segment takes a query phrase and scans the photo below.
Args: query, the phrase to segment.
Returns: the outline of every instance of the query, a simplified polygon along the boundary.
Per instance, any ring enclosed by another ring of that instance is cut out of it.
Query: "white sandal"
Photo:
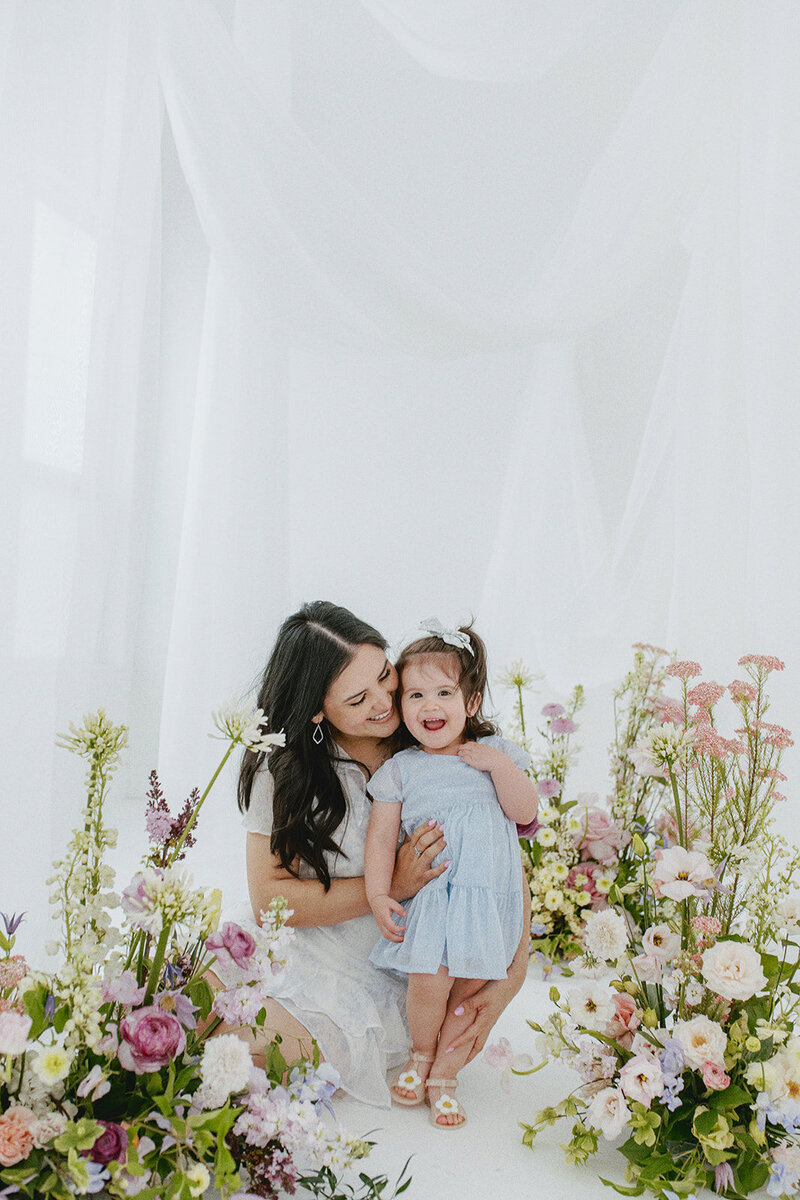
[[[429,1113],[429,1122],[438,1129],[446,1131],[461,1128],[467,1122],[467,1115],[455,1096],[446,1091],[442,1090],[438,1100],[434,1101],[428,1095]],[[428,1078],[426,1088],[437,1087],[454,1091],[458,1084],[457,1079]],[[440,1123],[436,1118],[442,1115],[460,1116],[462,1120],[454,1124]]]
[[[421,1063],[433,1064],[434,1057],[422,1053],[412,1048],[409,1058],[410,1067],[400,1073],[391,1085],[392,1102],[399,1105],[411,1107],[420,1105],[424,1102],[426,1081],[421,1078],[416,1069]],[[413,1098],[398,1095],[395,1089],[399,1087],[413,1093]]]

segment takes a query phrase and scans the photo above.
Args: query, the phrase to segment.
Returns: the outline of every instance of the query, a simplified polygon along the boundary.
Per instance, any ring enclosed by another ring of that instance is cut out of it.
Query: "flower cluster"
[[[569,1161],[582,1162],[597,1150],[599,1139],[621,1143],[629,1186],[616,1188],[628,1195],[688,1196],[703,1185],[732,1196],[743,1196],[765,1185],[770,1196],[794,1195],[800,1188],[800,1036],[793,1032],[798,990],[798,897],[792,893],[799,856],[783,844],[776,852],[772,818],[781,749],[791,741],[789,731],[765,722],[767,675],[784,667],[779,659],[750,655],[739,661],[750,681],[736,681],[728,688],[738,726],[732,738],[720,734],[716,714],[725,690],[718,683],[695,683],[701,668],[692,661],[673,663],[665,672],[680,682],[681,698],[662,705],[662,725],[641,730],[636,770],[664,774],[675,808],[662,844],[650,847],[638,838],[635,902],[641,925],[607,910],[589,915],[584,936],[584,956],[599,968],[596,978],[584,980],[566,995],[551,987],[554,1011],[541,1031],[541,1050],[577,1071],[578,1090],[556,1106],[542,1110],[524,1132],[528,1146],[541,1128],[565,1117],[574,1122],[566,1151]]]
[[[229,744],[208,788],[193,795],[177,819],[171,818],[156,777],[151,775],[147,820],[152,846],[141,868],[118,898],[103,854],[116,838],[103,824],[103,801],[127,733],[99,712],[61,742],[88,760],[88,803],[81,823],[51,879],[62,925],[61,964],[53,974],[35,973],[14,949],[20,917],[0,915],[0,1185],[3,1194],[64,1200],[101,1191],[112,1197],[138,1196],[142,1200],[184,1200],[216,1187],[226,1197],[246,1186],[252,1196],[275,1196],[302,1181],[313,1194],[330,1194],[337,1173],[369,1152],[369,1144],[347,1136],[325,1117],[339,1078],[314,1055],[288,1064],[263,1029],[268,981],[286,967],[293,933],[285,900],[275,899],[252,932],[228,921],[219,928],[220,896],[196,888],[187,872],[177,865],[211,786],[236,744],[264,754],[281,736],[263,733],[262,715],[228,710],[216,722]],[[246,1042],[218,1030],[223,1019],[261,1037],[267,1068],[255,1069]],[[234,968],[230,990],[212,993],[207,972],[219,960]],[[108,910],[119,905],[123,915],[122,931],[113,930]],[[377,1194],[369,1177],[361,1176],[366,1195]]]

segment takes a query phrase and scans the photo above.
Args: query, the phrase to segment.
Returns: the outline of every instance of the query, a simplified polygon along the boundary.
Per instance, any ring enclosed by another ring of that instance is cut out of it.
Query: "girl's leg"
[[[457,1048],[449,1054],[445,1053],[447,1047],[462,1027],[460,1020],[448,1012],[441,1027],[436,1059],[429,1073],[431,1079],[442,1078],[457,1079],[459,1073],[466,1061],[471,1047],[467,1045]],[[484,984],[486,980],[474,979],[454,979],[452,983],[452,1008],[458,1007],[459,1003],[477,993]],[[464,1123],[465,1117],[460,1114],[439,1114],[435,1118],[437,1124],[446,1125],[459,1125]],[[432,1109],[444,1089],[432,1085],[429,1089],[429,1099]]]
[[[437,974],[409,974],[406,1008],[413,1049],[433,1059],[436,1054],[439,1031],[445,1018],[452,981],[445,967],[440,967]],[[401,1098],[414,1100],[414,1092],[395,1084],[392,1089]],[[430,1069],[430,1063],[417,1062],[414,1067],[422,1080],[426,1079]],[[413,1065],[409,1059],[408,1069]]]

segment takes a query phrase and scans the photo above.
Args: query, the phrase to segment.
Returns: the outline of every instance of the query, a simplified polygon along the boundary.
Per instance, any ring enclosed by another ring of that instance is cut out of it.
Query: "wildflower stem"
[[[180,837],[172,850],[168,866],[175,862],[186,838],[196,821],[200,810],[220,774],[227,762],[237,742],[231,741],[205,789],[199,799]]]
[[[148,979],[143,1005],[147,1005],[152,997],[159,979],[165,958],[172,923],[165,923],[161,932]]]

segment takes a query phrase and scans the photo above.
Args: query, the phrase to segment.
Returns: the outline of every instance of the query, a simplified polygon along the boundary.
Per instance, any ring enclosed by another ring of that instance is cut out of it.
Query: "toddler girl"
[[[479,990],[486,980],[505,978],[523,931],[523,879],[516,826],[532,823],[539,802],[534,782],[523,772],[529,758],[520,748],[497,735],[496,728],[480,714],[487,678],[485,645],[468,625],[450,632],[431,622],[435,631],[405,648],[397,664],[402,718],[416,746],[398,753],[377,770],[367,786],[373,802],[366,842],[365,874],[367,897],[383,936],[370,955],[374,965],[408,973],[407,1016],[413,1044],[409,1064],[392,1085],[393,1100],[404,1105],[422,1104],[427,1090],[431,1122],[444,1129],[462,1125],[467,1118],[452,1093],[470,1047],[457,1048],[445,1059],[446,1048],[457,1032],[457,1022],[445,1013]],[[388,895],[400,825],[408,834],[426,819],[443,826],[449,869],[431,881],[403,907]]]

